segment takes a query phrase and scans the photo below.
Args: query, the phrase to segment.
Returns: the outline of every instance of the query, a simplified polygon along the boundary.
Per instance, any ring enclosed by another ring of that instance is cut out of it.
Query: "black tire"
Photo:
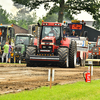
[[[36,55],[36,47],[28,47],[26,51],[26,57],[27,61],[26,59],[27,67],[35,67],[36,66],[34,62],[30,61],[30,55]]]
[[[36,67],[35,63],[30,61],[25,62],[27,63],[26,66],[29,67]]]
[[[69,60],[68,56],[69,50],[70,49],[66,48],[60,47],[62,48],[58,48],[58,53],[60,61],[62,61],[59,66],[62,68],[70,67],[69,66],[69,61],[67,60]]]
[[[76,61],[77,49],[77,45],[75,41],[71,41],[69,52],[69,67],[71,68],[75,68],[76,66]]]

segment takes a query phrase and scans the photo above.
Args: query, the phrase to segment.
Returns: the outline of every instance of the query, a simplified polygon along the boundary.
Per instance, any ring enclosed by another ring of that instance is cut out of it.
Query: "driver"
[[[53,29],[53,27],[51,27],[51,31],[48,33],[53,33],[54,35],[55,37],[56,35],[56,33]]]
[[[24,42],[23,39],[20,39],[20,42],[23,43]]]
[[[77,36],[77,33],[76,35],[75,30],[72,30],[72,32],[71,36]]]

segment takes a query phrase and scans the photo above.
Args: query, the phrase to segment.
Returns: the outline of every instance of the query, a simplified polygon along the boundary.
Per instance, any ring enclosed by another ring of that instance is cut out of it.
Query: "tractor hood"
[[[41,52],[45,52],[46,49],[48,52],[54,52],[56,40],[57,39],[53,36],[47,36],[45,37],[41,40],[40,49]]]
[[[53,42],[53,44],[55,40],[56,42],[56,38],[54,36],[48,37],[50,36],[47,36],[43,38],[41,42]]]
[[[17,44],[15,47],[15,52],[19,52],[23,53],[25,50],[25,45],[23,44]]]

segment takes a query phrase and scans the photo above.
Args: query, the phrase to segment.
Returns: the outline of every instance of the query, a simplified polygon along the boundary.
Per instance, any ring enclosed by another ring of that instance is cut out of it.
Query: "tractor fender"
[[[68,38],[66,38],[62,40],[62,45],[59,46],[65,46],[63,47],[67,46],[69,49],[71,42],[72,41]]]
[[[37,46],[37,38],[34,38],[34,46]]]

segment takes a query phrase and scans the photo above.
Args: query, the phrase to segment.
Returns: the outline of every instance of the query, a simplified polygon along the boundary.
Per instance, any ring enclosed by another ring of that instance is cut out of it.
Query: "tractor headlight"
[[[46,48],[46,46],[43,46],[43,48]]]
[[[49,46],[47,47],[51,49],[53,47]]]
[[[54,43],[49,43],[49,45],[54,45]]]
[[[18,53],[16,52],[15,52],[16,54]]]

